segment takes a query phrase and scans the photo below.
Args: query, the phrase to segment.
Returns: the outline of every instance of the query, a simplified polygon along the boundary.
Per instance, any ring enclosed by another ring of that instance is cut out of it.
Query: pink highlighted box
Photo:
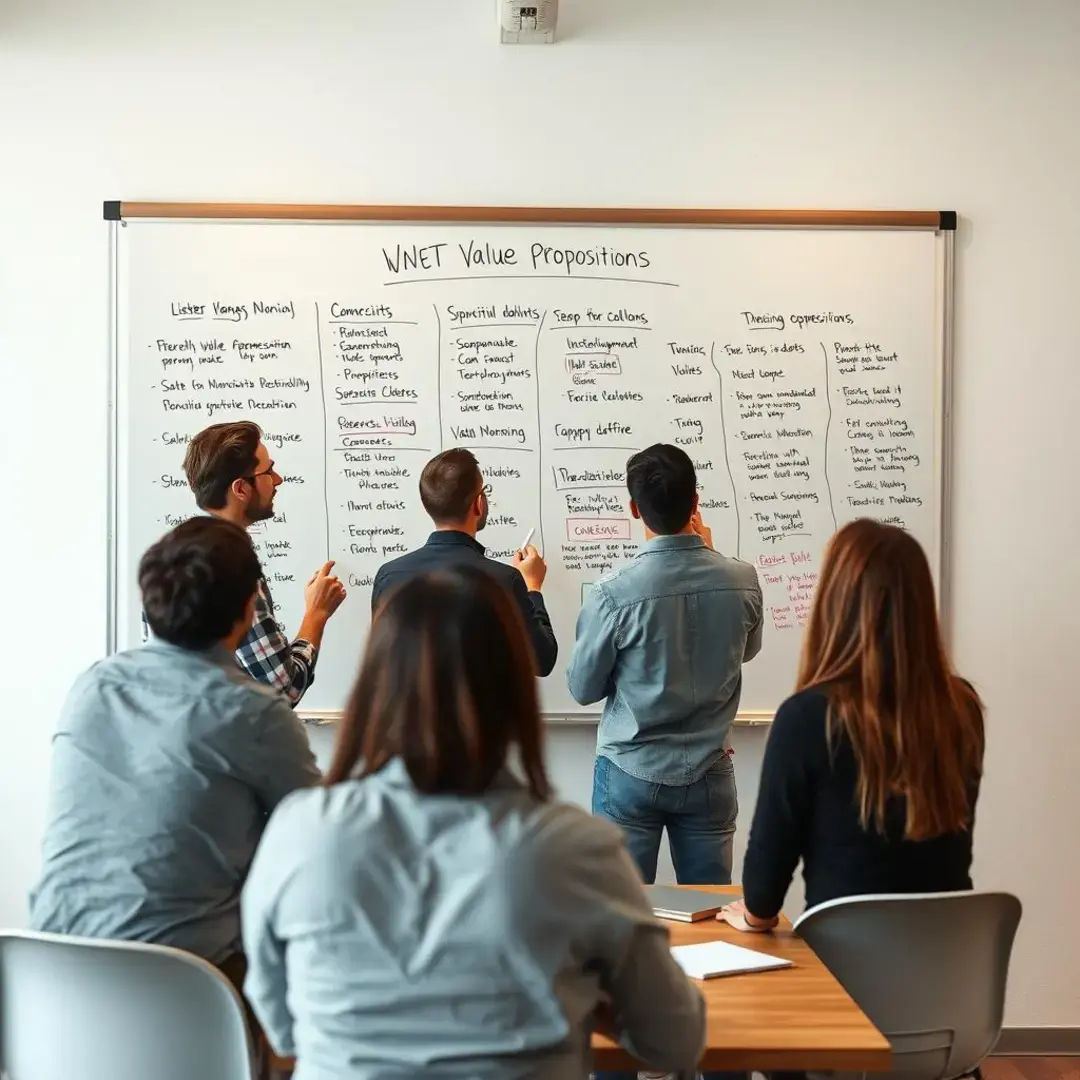
[[[631,540],[631,524],[629,518],[601,518],[590,517],[586,518],[566,518],[567,538],[571,541],[589,542],[607,540]]]

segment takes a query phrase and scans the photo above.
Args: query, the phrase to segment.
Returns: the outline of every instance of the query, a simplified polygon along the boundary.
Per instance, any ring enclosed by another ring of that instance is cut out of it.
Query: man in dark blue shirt
[[[410,576],[465,562],[479,563],[510,590],[518,604],[533,647],[538,675],[547,676],[555,666],[558,649],[556,638],[541,593],[547,567],[536,548],[531,545],[515,553],[512,566],[489,559],[475,536],[486,526],[488,503],[482,475],[476,457],[468,449],[456,448],[442,452],[425,466],[420,479],[421,502],[436,527],[424,546],[382,566],[375,577],[372,590],[372,610],[373,614],[387,590]]]

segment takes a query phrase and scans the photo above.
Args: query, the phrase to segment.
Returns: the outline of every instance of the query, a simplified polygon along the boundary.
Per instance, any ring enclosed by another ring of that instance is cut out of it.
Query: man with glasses
[[[261,428],[253,422],[241,421],[211,425],[191,439],[182,465],[199,509],[244,528],[273,517],[275,493],[282,481],[262,440]],[[316,662],[326,623],[345,598],[345,587],[332,573],[333,561],[326,562],[308,581],[305,592],[305,612],[295,639],[290,641],[275,619],[273,602],[265,578],[259,579],[253,624],[236,651],[237,662],[255,679],[278,689],[294,707],[313,681]]]
[[[445,451],[427,463],[421,475],[420,486],[421,502],[436,527],[424,546],[382,566],[375,577],[372,592],[373,614],[388,589],[413,575],[432,571],[449,564],[480,563],[510,590],[518,604],[532,643],[538,675],[547,676],[554,667],[559,649],[541,592],[548,567],[532,544],[515,553],[512,566],[489,559],[475,536],[486,526],[488,511],[487,490],[476,457],[468,449],[456,448]]]

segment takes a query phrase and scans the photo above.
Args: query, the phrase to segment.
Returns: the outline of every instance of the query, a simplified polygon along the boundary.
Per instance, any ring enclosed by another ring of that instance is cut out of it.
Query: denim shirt
[[[38,931],[169,945],[219,964],[241,949],[240,890],[271,810],[291,791],[317,783],[320,777],[305,731],[283,695],[253,680],[238,667],[233,653],[220,646],[201,653],[155,640],[145,646],[106,658],[80,676],[69,694],[54,736],[41,876],[30,894],[31,927]]]
[[[699,779],[723,754],[740,699],[742,663],[753,658],[761,648],[763,603],[756,571],[752,565],[723,556],[707,547],[699,536],[682,534],[656,537],[645,543],[633,561],[604,575],[589,593],[579,614],[575,646],[566,675],[570,694],[582,706],[604,700],[596,751],[639,780],[670,785],[687,785]]]

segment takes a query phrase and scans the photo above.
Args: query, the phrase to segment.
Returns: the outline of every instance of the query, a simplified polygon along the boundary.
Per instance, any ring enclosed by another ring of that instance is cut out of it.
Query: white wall
[[[105,590],[106,230],[100,219],[103,199],[956,208],[965,218],[959,241],[954,560],[956,656],[989,702],[990,747],[977,831],[977,883],[1016,890],[1027,905],[1013,970],[1008,1021],[1013,1026],[1074,1025],[1080,1015],[1080,945],[1069,931],[1080,886],[1075,836],[1080,822],[1074,791],[1080,745],[1074,687],[1080,599],[1075,433],[1080,357],[1072,322],[1080,279],[1077,179],[1080,174],[1080,6],[1072,0],[907,0],[890,4],[831,0],[563,0],[563,42],[544,48],[499,47],[494,40],[494,0],[194,0],[168,5],[136,0],[9,0],[0,7],[0,357],[2,369],[4,700],[0,716],[1,922],[21,922],[36,865],[51,725],[72,676],[102,652]],[[588,799],[590,732],[560,729],[550,733],[556,776],[569,797]],[[743,732],[736,746],[748,822],[761,736]]]

